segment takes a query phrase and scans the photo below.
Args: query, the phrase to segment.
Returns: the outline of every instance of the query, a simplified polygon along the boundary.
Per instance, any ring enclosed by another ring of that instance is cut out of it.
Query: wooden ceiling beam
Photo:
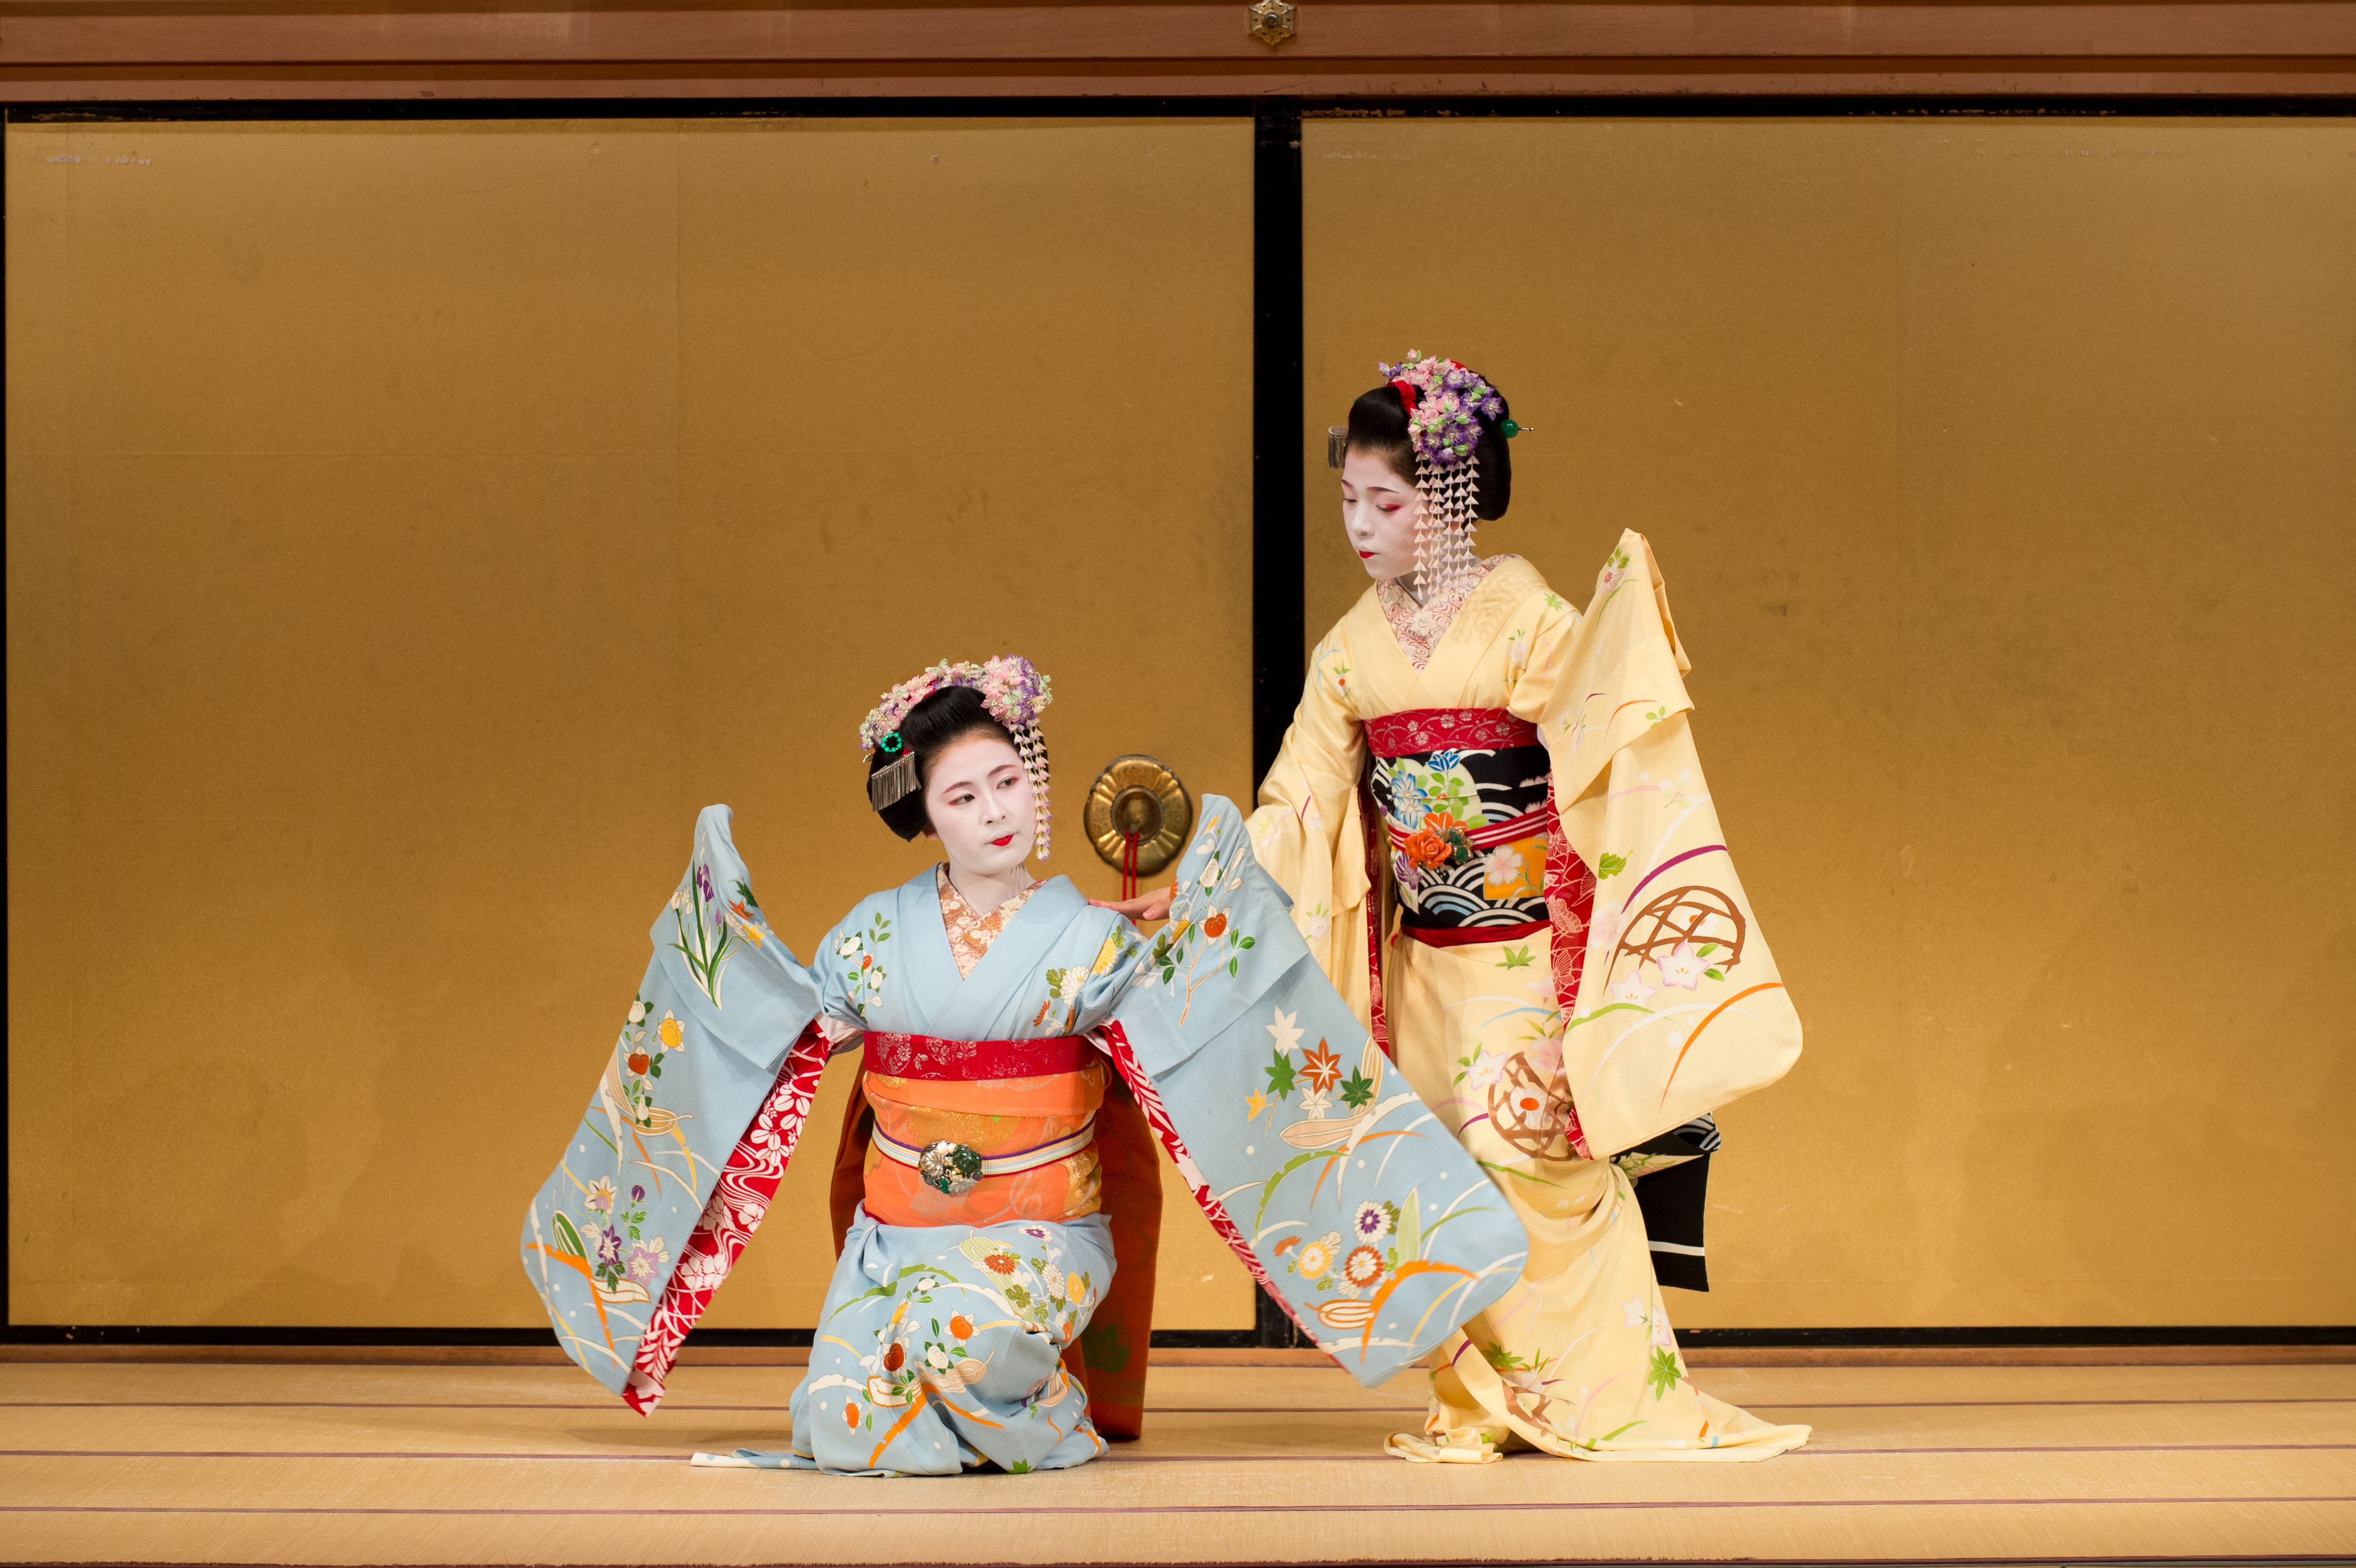
[[[1297,37],[1275,52],[1248,36],[1243,4],[836,5],[708,5],[693,8],[420,0],[0,0],[0,97],[100,97],[134,91],[171,97],[239,91],[279,97],[307,82],[323,96],[458,91],[530,95],[749,92],[1390,93],[1631,91],[2177,91],[2176,78],[2223,84],[2207,91],[2340,92],[2356,86],[2356,0],[2108,0],[2104,3],[1790,5],[1767,3],[1363,4],[1302,0]]]

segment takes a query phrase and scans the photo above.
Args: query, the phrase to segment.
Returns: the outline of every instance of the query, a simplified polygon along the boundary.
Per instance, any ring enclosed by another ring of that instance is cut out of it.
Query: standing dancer
[[[1662,1302],[1654,1257],[1699,1285],[1699,1157],[1717,1144],[1709,1110],[1782,1075],[1799,1052],[1799,1026],[1729,858],[1687,722],[1686,662],[1647,543],[1623,533],[1582,615],[1517,556],[1477,557],[1474,527],[1506,511],[1514,424],[1502,393],[1461,364],[1411,354],[1355,403],[1336,443],[1346,536],[1376,583],[1315,649],[1301,701],[1248,827],[1256,859],[1291,897],[1293,919],[1319,963],[1403,1074],[1506,1195],[1527,1234],[1528,1259],[1515,1287],[1468,1320],[1435,1351],[1425,1429],[1391,1436],[1388,1451],[1417,1462],[1483,1462],[1515,1445],[1593,1459],[1755,1460],[1802,1444],[1808,1428],[1768,1424],[1691,1385]],[[1651,1168],[1685,1184],[1677,1232],[1648,1234],[1630,1175]],[[1273,1074],[1268,1093],[1305,1114],[1284,1136],[1307,1143],[1327,1109],[1323,1094]],[[1110,907],[1150,919],[1168,910],[1165,891]]]

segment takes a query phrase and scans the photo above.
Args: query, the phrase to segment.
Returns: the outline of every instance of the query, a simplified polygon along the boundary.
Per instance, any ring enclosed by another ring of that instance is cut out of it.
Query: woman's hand
[[[1174,897],[1174,884],[1124,901],[1089,900],[1091,905],[1118,912],[1135,922],[1167,920]]]

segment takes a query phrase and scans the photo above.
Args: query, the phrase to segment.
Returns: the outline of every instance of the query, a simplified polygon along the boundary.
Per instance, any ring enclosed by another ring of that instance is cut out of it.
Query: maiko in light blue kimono
[[[698,1455],[699,1464],[735,1462],[864,1475],[954,1474],[987,1461],[1012,1473],[1070,1467],[1098,1456],[1106,1445],[1087,1416],[1087,1396],[1061,1364],[1108,1289],[1117,1266],[1108,1221],[1100,1214],[985,1226],[882,1224],[862,1208],[854,1217],[823,1307],[808,1371],[791,1399],[794,1446],[788,1454]],[[959,974],[945,931],[934,869],[928,869],[895,891],[866,898],[821,942],[816,974],[827,1018],[873,1037],[995,1042],[1067,1039],[1099,1027],[1130,987],[1142,961],[1143,944],[1123,917],[1091,906],[1066,878],[1055,878],[1035,890],[968,976]]]
[[[1380,1056],[1295,932],[1285,896],[1258,869],[1235,806],[1212,795],[1179,872],[1176,917],[1149,941],[1058,878],[1035,890],[967,976],[952,955],[932,871],[860,902],[803,965],[766,925],[719,806],[699,819],[695,859],[654,930],[656,953],[599,1087],[524,1227],[524,1263],[569,1353],[638,1410],[652,1409],[680,1343],[755,1230],[797,1144],[827,1055],[865,1040],[870,1084],[882,1073],[1036,1083],[1039,1061],[1062,1072],[1108,1058],[1215,1226],[1301,1327],[1368,1387],[1413,1362],[1511,1286],[1524,1262],[1524,1232],[1499,1192]],[[1102,1217],[967,1224],[882,1224],[862,1209],[833,1271],[808,1372],[794,1395],[791,1453],[706,1456],[712,1461],[872,1475],[949,1474],[987,1462],[1016,1474],[1080,1464],[1103,1450],[1065,1357],[1103,1299],[1119,1264]],[[785,1243],[819,1266],[825,1238],[795,1236]],[[1305,1120],[1277,1125],[1284,1092],[1298,1092]]]

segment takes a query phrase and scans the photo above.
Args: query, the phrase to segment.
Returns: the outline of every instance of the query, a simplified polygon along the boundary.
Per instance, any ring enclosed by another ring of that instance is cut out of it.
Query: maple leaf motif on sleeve
[[[1303,1072],[1319,1093],[1330,1092],[1341,1080],[1341,1061],[1324,1040],[1321,1039],[1316,1049],[1304,1053]]]

